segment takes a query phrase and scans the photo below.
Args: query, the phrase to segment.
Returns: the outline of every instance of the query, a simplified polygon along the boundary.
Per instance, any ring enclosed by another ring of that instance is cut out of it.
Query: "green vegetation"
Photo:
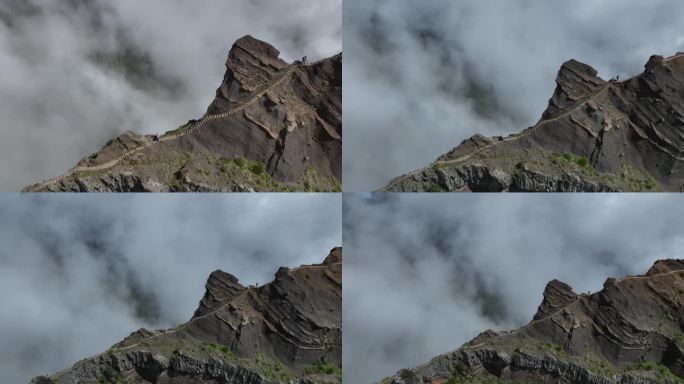
[[[628,367],[628,371],[635,371],[643,373],[649,373],[661,382],[666,383],[678,383],[676,384],[684,383],[684,379],[680,378],[672,373],[667,367],[657,362],[651,361],[642,360],[634,363]]]
[[[630,164],[632,163],[624,162],[617,173],[619,179],[623,181],[629,186],[632,191],[662,191],[655,180],[649,175],[642,171],[638,170]]]
[[[100,380],[100,384],[117,384],[121,382],[122,380],[121,374],[112,367],[108,367],[104,370],[103,375],[104,375]]]
[[[286,383],[291,381],[294,377],[289,371],[281,362],[269,357],[262,353],[257,353],[254,357],[254,361],[256,370],[261,373],[269,379],[274,381],[279,380]]]
[[[330,375],[342,372],[341,368],[337,365],[323,361],[319,361],[306,368],[305,371],[306,374],[325,374]]]
[[[223,189],[253,191],[294,192],[298,191],[315,192],[328,192],[335,191],[340,192],[342,188],[340,182],[333,177],[325,177],[320,174],[312,167],[307,167],[298,182],[284,183],[273,180],[264,163],[259,161],[251,161],[242,157],[230,158],[217,158],[207,151],[203,150],[198,153],[172,151],[162,154],[151,154],[143,157],[129,158],[123,160],[121,165],[140,167],[136,177],[143,179],[150,177],[159,180],[171,190],[179,192],[194,188]],[[119,171],[116,167],[102,170],[93,170],[75,171],[73,175],[74,183],[79,180],[87,184],[102,185],[101,179],[110,176],[116,178]],[[145,166],[150,168],[141,168]]]
[[[308,166],[305,170],[298,184],[302,186],[305,192],[327,192],[331,190],[324,188],[325,185],[335,184],[334,191],[341,191],[341,184],[336,180],[334,178],[328,179],[320,174],[312,166]]]
[[[680,331],[679,331],[675,333],[673,337],[674,341],[679,347],[680,349],[684,350],[684,333]],[[681,291],[680,294],[682,294]]]
[[[265,165],[262,163],[258,161],[255,161],[250,167],[250,171],[256,175],[260,175],[264,173],[265,171]]]
[[[597,177],[599,174],[594,168],[586,157],[580,156],[576,156],[570,153],[558,153],[554,152],[547,155],[552,165],[557,166],[555,167],[558,171],[565,170],[569,170],[580,174],[585,177]]]
[[[240,157],[238,157],[234,159],[235,166],[236,165],[240,168],[244,168],[245,164],[246,164],[246,160]]]
[[[183,125],[174,130],[171,130],[166,132],[162,135],[163,137],[170,136],[180,135],[186,132],[191,126],[191,124],[187,123]]]
[[[616,190],[629,191],[662,191],[655,179],[645,171],[638,169],[628,162],[624,162],[615,173],[605,173],[597,171],[590,162],[588,158],[567,153],[550,152],[538,149],[520,149],[505,150],[494,147],[492,149],[475,153],[472,158],[491,168],[497,168],[514,176],[524,170],[535,172],[555,178],[560,178],[565,173],[578,176],[589,183],[594,183],[600,186],[606,186]],[[433,164],[432,168],[459,167],[469,163],[443,165]]]
[[[555,353],[565,354],[565,350],[564,349],[561,345],[553,343],[547,342],[542,342],[538,344],[538,347],[543,350],[552,351],[557,352]]]
[[[201,355],[208,354],[228,363],[241,366],[254,371],[263,375],[270,380],[275,381],[289,382],[294,377],[284,365],[279,361],[262,353],[256,353],[252,358],[240,357],[236,356],[229,346],[222,344],[213,342],[209,343],[200,343],[199,351],[185,345],[183,350],[191,355],[199,354]],[[179,354],[179,351],[174,351],[174,354]]]
[[[226,358],[230,361],[233,362],[237,361],[237,357],[232,351],[229,346],[222,344],[213,342],[209,343],[203,343],[201,347],[205,350],[212,350],[220,353]]]

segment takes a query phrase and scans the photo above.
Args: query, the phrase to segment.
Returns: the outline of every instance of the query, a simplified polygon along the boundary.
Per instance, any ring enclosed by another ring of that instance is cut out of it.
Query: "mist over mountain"
[[[530,195],[403,195],[378,193],[370,195],[345,195],[344,202],[345,285],[343,303],[345,379],[346,384],[375,382],[402,368],[412,367],[428,361],[433,357],[456,348],[486,329],[502,330],[518,328],[530,321],[542,300],[543,289],[550,280],[557,279],[568,284],[578,293],[600,290],[606,278],[645,273],[655,260],[679,257],[684,239],[679,230],[683,223],[677,195],[647,196]]]
[[[351,191],[365,191],[379,189],[392,178],[427,165],[462,141],[477,133],[487,136],[504,135],[516,132],[537,122],[555,88],[554,79],[560,65],[571,58],[591,64],[605,80],[619,74],[624,78],[641,72],[645,62],[653,53],[667,56],[683,50],[684,39],[678,22],[684,15],[684,6],[675,0],[658,0],[647,3],[633,0],[554,2],[536,0],[512,1],[459,1],[439,0],[426,3],[351,0],[344,3],[344,43],[348,59],[345,65],[345,81],[348,85],[344,98],[346,124],[354,128],[348,131],[344,149],[345,189]]]
[[[265,284],[244,286],[236,276],[221,270],[213,271],[207,280],[205,293],[191,319],[172,328],[153,330],[141,328],[103,352],[76,362],[73,366],[53,374],[37,376],[30,382],[34,384],[57,384],[142,382],[186,384],[215,383],[272,384],[341,384],[341,311],[342,247],[334,247],[320,263],[303,265],[292,268],[285,266],[279,267],[272,281]]]
[[[181,324],[190,318],[204,292],[204,283],[211,272],[220,269],[233,272],[246,285],[269,282],[279,267],[318,263],[329,250],[341,242],[340,196],[314,195],[307,196],[262,194],[258,196],[151,196],[97,195],[83,196],[5,195],[0,200],[0,240],[3,245],[0,255],[0,303],[4,309],[0,315],[0,344],[14,347],[0,351],[0,369],[6,382],[28,382],[32,377],[65,368],[82,358],[104,350],[139,328],[159,329]]]
[[[1,149],[6,160],[0,168],[0,189],[16,191],[29,184],[61,173],[87,154],[94,152],[110,139],[130,130],[143,134],[160,133],[203,113],[213,98],[217,83],[223,75],[226,52],[235,40],[249,34],[278,46],[284,58],[290,61],[306,55],[312,58],[323,57],[341,51],[341,1],[335,0],[312,4],[298,0],[289,0],[276,2],[207,0],[199,7],[195,2],[154,0],[143,3],[130,0],[112,2],[101,0],[46,1],[38,0],[2,0],[0,4],[0,66],[5,74],[0,81],[0,116],[3,121]]]

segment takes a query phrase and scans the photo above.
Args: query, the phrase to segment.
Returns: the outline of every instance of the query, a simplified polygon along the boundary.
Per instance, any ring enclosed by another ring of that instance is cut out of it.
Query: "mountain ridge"
[[[539,121],[533,126],[505,137],[499,136],[488,138],[478,134],[467,139],[447,153],[440,156],[428,167],[395,178],[380,190],[397,192],[440,191],[677,191],[684,189],[684,100],[681,94],[684,84],[684,54],[678,53],[672,57],[652,56],[646,64],[643,72],[621,81],[616,78],[606,81],[597,76],[597,71],[588,65],[572,60],[565,62],[558,72],[555,91]]]
[[[544,298],[531,322],[515,331],[486,331],[456,350],[437,356],[427,363],[411,369],[405,369],[381,382],[396,384],[521,383],[608,384],[684,383],[684,260],[659,260],[643,275],[607,279],[602,290],[589,294],[575,294],[568,285],[556,280],[549,282],[544,291]]]
[[[298,61],[290,65],[279,58],[279,50],[248,35],[234,42],[226,62],[226,72],[214,99],[203,116],[161,136],[149,135],[141,136],[129,131],[110,141],[98,152],[83,159],[65,174],[25,188],[24,191],[215,191],[297,190],[338,190],[341,177],[341,53],[309,63]]]
[[[153,331],[144,328],[134,332],[102,353],[79,361],[72,367],[49,376],[40,376],[31,381],[36,384],[101,383],[172,383],[182,384],[205,383],[266,384],[286,383],[291,384],[341,383],[341,271],[342,248],[333,248],[322,263],[293,268],[281,267],[276,273],[273,281],[262,286],[243,287],[235,276],[219,270],[213,272],[207,280],[205,293],[190,321],[173,328]]]

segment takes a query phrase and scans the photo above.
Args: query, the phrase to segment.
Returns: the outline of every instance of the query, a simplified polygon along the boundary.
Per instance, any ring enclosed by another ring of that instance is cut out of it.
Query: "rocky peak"
[[[334,247],[330,252],[323,262],[323,265],[329,265],[339,263],[343,262],[342,261],[342,247]]]
[[[598,72],[591,66],[574,59],[570,59],[562,64],[557,75],[556,83],[561,86],[575,86],[575,83],[594,82],[598,80]]]
[[[543,295],[543,300],[538,309],[538,310],[533,319],[536,320],[542,319],[555,312],[559,309],[567,305],[575,300],[577,296],[569,285],[554,279],[546,285]]]
[[[250,35],[245,35],[245,36],[235,41],[229,55],[227,66],[231,67],[230,63],[235,63],[235,60],[230,60],[242,57],[237,48],[248,53],[256,58],[271,60],[269,59],[278,59],[280,51],[271,45],[265,42],[255,38]]]
[[[206,291],[200,302],[199,308],[195,312],[194,317],[198,317],[203,315],[212,310],[217,305],[227,300],[230,300],[245,290],[246,288],[240,284],[238,278],[229,273],[218,270],[211,273],[205,286]]]
[[[552,97],[549,101],[549,105],[547,109],[542,115],[542,119],[548,118],[571,106],[583,98],[596,91],[599,86],[605,82],[597,77],[598,72],[592,67],[573,59],[571,59],[562,64],[557,76],[556,81],[557,86]]]
[[[658,260],[647,272],[646,276],[650,276],[664,274],[676,271],[684,271],[684,260],[670,259],[664,260]]]
[[[644,67],[646,72],[652,71],[653,70],[659,67],[662,67],[665,61],[664,57],[660,55],[652,55],[647,62]]]
[[[287,63],[279,58],[280,52],[269,44],[248,35],[237,40],[232,47],[227,58],[224,78],[216,93],[216,99],[209,107],[207,113],[212,114],[235,106],[255,92],[263,85],[271,82],[288,67]]]

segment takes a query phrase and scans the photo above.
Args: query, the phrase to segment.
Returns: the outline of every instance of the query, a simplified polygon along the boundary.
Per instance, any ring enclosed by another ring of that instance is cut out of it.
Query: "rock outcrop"
[[[666,59],[660,56],[651,56],[643,73],[623,81],[600,79],[592,67],[574,60],[563,63],[557,77],[557,87],[538,124],[510,136],[489,138],[479,135],[473,136],[437,159],[431,166],[396,178],[382,189],[388,191],[544,191],[553,192],[596,191],[682,191],[684,187],[684,53]]]
[[[684,262],[680,260],[664,260],[657,262],[646,275],[607,279],[602,290],[592,294],[577,294],[567,285],[558,281],[550,282],[544,292],[544,299],[532,321],[520,329],[508,332],[487,331],[456,350],[434,358],[428,363],[412,369],[405,369],[381,382],[385,384],[531,383],[594,384],[632,384],[681,383],[684,379]]]
[[[279,50],[248,35],[235,42],[228,56],[225,76],[205,115],[161,136],[144,136],[128,132],[110,141],[98,152],[82,160],[64,175],[27,187],[24,191],[47,191],[80,192],[105,191],[125,192],[148,191],[222,191],[335,191],[340,189],[341,171],[342,113],[342,54],[309,63],[296,62],[291,65],[279,58]]]
[[[207,281],[205,294],[190,321],[172,329],[154,331],[143,329],[137,331],[105,352],[81,361],[65,371],[33,379],[32,383],[43,384],[112,383],[161,383],[293,384],[341,383],[341,281],[342,277],[341,248],[334,248],[322,264],[300,266],[293,269],[283,267],[278,270],[273,281],[260,287],[243,287],[233,275],[220,271],[213,272]]]

